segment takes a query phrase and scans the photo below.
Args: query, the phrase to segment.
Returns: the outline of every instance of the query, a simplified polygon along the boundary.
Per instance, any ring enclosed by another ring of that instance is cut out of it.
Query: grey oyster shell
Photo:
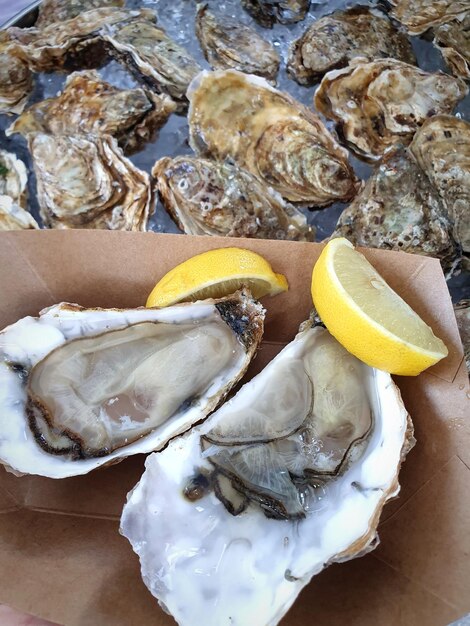
[[[149,215],[153,209],[152,192],[148,174],[138,169],[123,155],[114,138],[106,135],[79,135],[73,136],[38,133],[29,137],[29,145],[37,181],[38,200],[42,219],[47,227],[60,228],[116,229],[138,231],[145,231]]]
[[[291,44],[286,69],[293,79],[303,85],[312,85],[319,81],[326,72],[346,66],[354,57],[361,57],[371,60],[391,57],[412,64],[416,64],[416,60],[411,44],[405,34],[398,31],[387,17],[382,13],[364,6],[357,6],[343,11],[338,11],[317,20],[306,30],[302,36]]]
[[[25,136],[31,133],[42,132],[54,134],[75,134],[79,133],[106,134],[114,136],[127,154],[134,151],[143,143],[152,138],[176,108],[174,102],[167,96],[163,96],[141,89],[133,89],[121,90],[101,80],[98,74],[93,71],[73,73],[67,80],[64,91],[57,97],[47,99],[31,106],[6,130],[6,134],[20,133]]]
[[[185,233],[195,235],[210,235],[305,241],[313,241],[315,232],[307,223],[305,216],[291,205],[285,203],[280,195],[269,188],[247,171],[227,162],[212,161],[195,157],[180,156],[173,159],[166,157],[157,161],[152,171],[162,201],[166,209]]]
[[[288,24],[301,21],[305,18],[310,6],[310,0],[241,0],[241,5],[260,25],[266,28],[272,28],[275,23]]]
[[[461,257],[460,250],[452,235],[452,221],[449,217],[447,210],[437,191],[406,148],[397,145],[386,152],[382,160],[366,183],[364,188],[347,208],[341,214],[332,237],[345,237],[356,246],[396,250],[439,258],[445,273],[449,277],[458,265]]]
[[[416,134],[410,148],[420,166],[424,170],[444,201],[453,224],[454,237],[461,246],[466,255],[470,255],[470,122],[448,115],[439,115],[428,120]]]
[[[83,12],[98,8],[111,7],[117,7],[122,8],[125,4],[125,0],[43,0],[39,6],[39,15],[34,27],[43,28],[53,23],[63,22],[78,16]]]
[[[461,300],[461,301],[454,305],[454,310],[463,346],[464,350],[464,355],[467,368],[470,374],[470,299]]]
[[[262,78],[228,69],[228,71],[203,72],[193,81],[187,93],[190,103],[189,117],[190,133],[190,143],[197,154],[205,157],[223,160],[228,157],[233,159],[238,165],[249,171],[288,200],[310,206],[326,206],[338,200],[349,200],[356,194],[359,184],[349,163],[347,151],[339,145],[318,116],[287,94],[276,90]]]
[[[198,10],[196,18],[196,33],[202,49],[207,60],[213,69],[234,69],[250,74],[256,74],[274,82],[279,69],[280,59],[272,44],[263,39],[254,29],[242,24],[238,20],[229,18],[225,16],[218,18],[216,14],[209,11],[206,5],[201,5]]]
[[[470,11],[462,21],[456,20],[442,25],[434,31],[434,43],[441,52],[449,68],[454,75],[466,79],[470,79]]]
[[[443,73],[428,73],[414,66],[392,59],[387,59],[371,62],[356,58],[347,68],[330,72],[325,75],[315,95],[315,104],[317,109],[328,118],[336,122],[338,132],[357,155],[366,160],[378,160],[389,146],[397,143],[408,144],[416,131],[426,119],[438,113],[451,113],[459,101],[463,99],[468,92],[468,88],[463,81]]]
[[[0,196],[6,196],[10,197],[13,203],[25,209],[27,204],[27,186],[28,178],[27,169],[24,163],[14,154],[4,150],[0,150]]]
[[[7,230],[39,229],[39,226],[36,221],[29,212],[14,202],[10,196],[4,195],[0,195],[0,231]]]
[[[7,44],[0,44],[0,114],[19,114],[23,111],[33,87],[33,76],[26,62],[17,56],[9,49]]]
[[[403,24],[409,33],[413,35],[418,35],[428,30],[429,28],[438,26],[451,20],[457,17],[461,17],[465,12],[470,10],[470,4],[469,0],[388,0],[393,8],[391,12],[391,16]]]

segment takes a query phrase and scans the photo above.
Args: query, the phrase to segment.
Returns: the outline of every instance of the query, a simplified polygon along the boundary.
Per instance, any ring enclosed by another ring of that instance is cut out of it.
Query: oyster
[[[459,248],[452,236],[452,223],[445,206],[435,188],[407,150],[402,147],[393,147],[386,152],[383,159],[366,183],[363,190],[341,214],[332,237],[346,237],[356,246],[390,249],[440,258],[443,269],[449,277],[459,263],[461,255]]]
[[[46,226],[56,228],[92,228],[134,230],[145,230],[149,215],[153,209],[151,185],[148,174],[138,169],[124,156],[111,136],[53,135],[39,133],[30,137],[29,144],[37,180],[37,190],[41,216]]]
[[[275,23],[288,24],[301,21],[305,18],[310,6],[310,0],[241,0],[241,5],[260,25],[266,28],[272,28]]]
[[[53,23],[63,22],[78,16],[83,12],[98,8],[111,7],[117,7],[122,8],[126,0],[43,0],[39,6],[39,15],[35,25],[38,28],[43,28]]]
[[[244,291],[225,298],[178,305],[162,309],[86,309],[76,305],[64,303],[43,310],[38,318],[27,317],[6,328],[0,335],[0,461],[17,472],[37,474],[54,478],[84,474],[104,464],[115,462],[132,454],[148,452],[163,447],[171,437],[182,432],[213,410],[244,373],[259,344],[263,330],[264,309]]]
[[[6,131],[7,136],[17,132],[26,136],[30,133],[43,132],[57,134],[91,133],[96,134],[104,133],[114,136],[126,152],[133,152],[143,142],[152,138],[158,128],[162,126],[176,107],[172,100],[166,96],[160,96],[141,89],[133,89],[121,90],[101,80],[98,74],[93,71],[73,73],[67,80],[65,89],[59,96],[41,101],[27,109]]]
[[[457,20],[444,24],[435,30],[435,34],[434,43],[440,50],[448,66],[454,75],[466,79],[470,79],[470,11],[462,21]]]
[[[470,11],[470,4],[469,0],[389,0],[393,8],[391,12],[391,16],[403,24],[411,35],[418,35],[423,33],[431,27],[435,27],[450,21],[455,18],[464,16],[465,12]]]
[[[33,79],[27,63],[23,60],[14,55],[7,45],[0,44],[0,114],[9,113],[19,114],[23,111],[29,96],[33,88]]]
[[[39,229],[39,226],[36,221],[29,212],[14,202],[10,196],[0,195],[0,231],[5,230]]]
[[[201,426],[172,441],[163,452],[148,456],[144,475],[128,497],[121,519],[121,533],[126,536],[139,556],[146,586],[182,626],[236,624],[259,624],[276,626],[310,578],[330,564],[364,554],[377,546],[376,529],[383,504],[398,493],[398,467],[413,443],[412,428],[398,391],[389,374],[370,368],[345,351],[325,329],[308,325],[271,363]]]
[[[219,18],[207,9],[207,5],[201,5],[198,10],[196,20],[196,34],[203,50],[205,57],[213,69],[234,69],[250,74],[256,74],[274,82],[279,69],[280,59],[272,44],[263,39],[255,30],[242,24],[238,20],[229,18],[225,16]]]
[[[110,54],[122,62],[139,77],[143,79],[156,91],[166,93],[179,103],[181,109],[187,105],[185,94],[190,82],[201,69],[197,63],[186,50],[172,40],[163,29],[156,26],[143,15],[142,19],[138,19],[128,23],[124,22],[114,28],[103,31],[103,38],[110,50]]]
[[[356,6],[344,11],[337,11],[315,21],[300,38],[294,41],[290,48],[286,71],[301,85],[312,85],[319,81],[326,72],[346,66],[354,57],[361,57],[371,60],[390,57],[412,64],[417,62],[411,45],[406,35],[396,30],[391,21],[382,13],[363,6]]]
[[[299,211],[283,201],[281,196],[266,186],[250,173],[228,162],[216,162],[200,158],[180,156],[173,159],[165,157],[157,162],[151,173],[156,179],[161,198],[166,209],[185,233],[196,235],[209,235],[297,240],[305,241],[314,239],[314,232],[307,224],[305,216]]]
[[[27,198],[27,185],[28,179],[27,170],[25,164],[12,153],[0,149],[0,196],[7,196],[11,198],[13,203],[18,205],[23,208],[26,208]]]
[[[467,368],[470,374],[470,300],[462,300],[454,306],[455,314],[464,350],[464,354]]]
[[[202,73],[193,81],[188,91],[189,104],[190,145],[199,155],[221,160],[230,157],[290,201],[299,202],[312,206],[326,206],[338,200],[348,200],[354,196],[358,187],[358,182],[348,161],[347,151],[341,147],[316,115],[285,93],[276,90],[262,78],[230,70]]]
[[[368,160],[380,159],[387,147],[396,143],[409,143],[417,129],[425,120],[438,112],[443,113],[451,113],[459,101],[467,95],[468,89],[463,81],[445,74],[425,72],[411,65],[392,59],[381,60],[369,63],[362,59],[354,59],[347,68],[330,72],[324,77],[315,95],[315,104],[318,110],[328,118],[336,122],[338,131],[353,151],[359,156]]]
[[[425,172],[438,191],[446,206],[454,225],[453,229],[454,237],[468,256],[470,251],[470,123],[449,115],[439,115],[428,120],[416,134],[410,148],[420,166]]]

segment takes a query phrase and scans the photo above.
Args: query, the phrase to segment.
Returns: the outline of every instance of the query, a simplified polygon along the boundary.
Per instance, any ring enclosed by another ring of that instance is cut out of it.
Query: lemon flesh
[[[434,335],[433,331],[385,281],[369,262],[345,239],[339,238],[328,242],[314,268],[312,278],[312,297],[318,313],[332,335],[350,352],[369,365],[394,374],[405,375],[417,375],[446,356],[448,352],[444,343]]]
[[[165,275],[156,285],[149,296],[146,305],[148,307],[163,307],[186,301],[194,301],[209,298],[219,298],[230,294],[244,286],[249,287],[254,297],[259,298],[268,295],[272,296],[287,290],[288,286],[287,280],[283,275],[274,273],[269,263],[261,256],[248,250],[239,248],[220,248],[197,255],[178,265]]]

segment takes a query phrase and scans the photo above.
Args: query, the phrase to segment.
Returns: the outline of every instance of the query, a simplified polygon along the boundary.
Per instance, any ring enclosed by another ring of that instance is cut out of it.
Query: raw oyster
[[[301,85],[312,85],[319,81],[326,72],[346,66],[354,57],[362,57],[372,61],[381,58],[391,57],[412,64],[417,62],[411,45],[406,35],[396,30],[391,21],[382,13],[364,6],[356,6],[344,11],[337,11],[315,21],[300,38],[294,41],[290,48],[286,71]]]
[[[27,198],[27,185],[28,179],[27,170],[25,164],[13,154],[4,150],[0,150],[0,195],[10,197],[13,203],[18,205],[23,208],[26,208]]]
[[[388,373],[372,369],[348,354],[323,328],[308,326],[258,375],[201,426],[172,441],[163,452],[148,456],[144,476],[129,495],[121,519],[121,530],[139,556],[146,586],[181,626],[249,624],[277,625],[311,577],[330,564],[364,554],[377,546],[376,529],[383,504],[398,493],[398,470],[413,442],[412,428],[398,390]]]
[[[144,17],[129,23],[123,22],[114,28],[103,31],[103,39],[108,45],[111,55],[119,60],[157,91],[166,93],[179,103],[181,109],[187,105],[185,94],[192,79],[197,75],[201,68],[185,49],[176,43],[160,28]]]
[[[469,0],[389,0],[393,8],[390,15],[403,24],[411,35],[417,35],[421,34],[430,28],[448,22],[457,17],[462,17],[466,12],[470,10],[470,4]]]
[[[39,226],[36,221],[29,212],[14,202],[10,196],[0,195],[0,231],[5,230],[39,229]]]
[[[234,296],[159,309],[86,309],[76,305],[64,303],[43,310],[38,318],[27,317],[6,328],[0,335],[0,461],[17,472],[37,474],[54,478],[84,474],[98,467],[134,454],[160,449],[168,440],[202,419],[215,408],[244,373],[259,344],[263,330],[264,310],[247,292],[237,292]]]
[[[347,151],[338,144],[322,122],[320,118],[287,94],[276,90],[262,78],[228,69],[228,71],[202,72],[193,82],[188,91],[189,104],[190,145],[200,155],[221,160],[230,157],[290,201],[299,202],[311,206],[326,206],[338,200],[348,200],[354,196],[358,187],[358,182],[348,161]]]
[[[461,257],[460,251],[452,235],[452,223],[446,208],[439,195],[427,177],[406,149],[402,147],[393,147],[386,152],[383,159],[366,183],[363,190],[341,214],[332,237],[346,237],[356,246],[390,249],[440,258],[444,270],[449,277],[458,265]]]
[[[447,64],[454,75],[466,79],[470,79],[470,11],[462,21],[457,20],[444,24],[435,30],[435,34],[434,43],[440,50]]]
[[[150,212],[153,208],[151,186],[148,174],[138,169],[124,157],[115,140],[111,136],[53,135],[39,133],[30,137],[29,145],[37,181],[37,192],[41,215],[45,226],[56,228],[90,228],[135,230],[145,230]]]
[[[55,134],[102,133],[114,136],[127,153],[134,151],[144,142],[152,138],[158,128],[162,126],[176,107],[172,100],[166,96],[160,96],[141,89],[133,89],[121,90],[101,80],[98,74],[93,71],[73,73],[67,80],[65,89],[59,96],[41,101],[27,109],[6,131],[7,136],[17,132],[26,136],[30,133],[42,132]]]
[[[428,120],[416,134],[410,148],[418,162],[438,191],[454,224],[454,237],[466,254],[470,254],[470,123],[450,115],[439,115]]]
[[[209,235],[297,240],[304,241],[314,239],[314,232],[307,224],[305,216],[294,207],[284,202],[281,196],[266,186],[250,173],[228,162],[216,162],[195,157],[180,156],[173,159],[165,157],[156,162],[151,174],[156,178],[158,190],[165,208],[185,233],[196,235]]]
[[[39,15],[35,25],[38,28],[43,28],[53,23],[63,22],[78,16],[83,12],[98,8],[109,7],[117,7],[122,8],[126,0],[43,0],[39,6]]]
[[[288,24],[302,21],[305,17],[309,9],[310,4],[310,0],[241,0],[241,5],[260,25],[266,28],[272,28],[275,23]]]
[[[464,354],[467,368],[470,374],[470,300],[462,300],[453,306],[464,350]]]
[[[33,81],[32,74],[26,62],[14,55],[7,45],[0,44],[0,114],[9,113],[19,114],[23,111],[29,96],[33,88]]]
[[[242,24],[238,20],[229,18],[225,16],[219,18],[207,9],[207,5],[201,5],[198,10],[196,20],[196,34],[203,50],[205,57],[213,69],[234,69],[250,74],[262,76],[269,80],[274,81],[279,69],[280,59],[272,44],[263,39],[254,29]]]
[[[338,131],[353,151],[359,156],[368,160],[375,160],[380,158],[388,146],[397,143],[408,144],[417,130],[427,118],[438,113],[451,113],[459,101],[467,95],[468,89],[463,81],[442,73],[427,73],[411,65],[392,59],[381,60],[369,63],[362,59],[354,59],[347,68],[330,72],[324,77],[315,95],[315,104],[318,110],[328,118],[336,122]]]

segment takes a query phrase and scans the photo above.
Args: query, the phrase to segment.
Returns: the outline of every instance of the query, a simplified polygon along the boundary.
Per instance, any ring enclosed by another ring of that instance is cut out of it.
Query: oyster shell
[[[336,122],[338,131],[350,147],[358,156],[368,160],[378,160],[387,148],[396,143],[408,144],[417,130],[427,118],[438,113],[451,113],[459,101],[467,95],[468,89],[463,81],[442,73],[428,73],[408,64],[392,59],[381,60],[369,63],[362,59],[354,59],[347,68],[330,72],[324,77],[315,95],[315,104],[318,110],[328,118]]]
[[[307,224],[305,216],[291,205],[285,203],[281,196],[266,186],[250,173],[228,162],[216,162],[200,158],[181,156],[173,159],[166,157],[156,162],[151,174],[156,178],[158,190],[165,208],[185,233],[195,235],[210,235],[310,241],[314,239],[314,232]]]
[[[128,497],[121,519],[121,533],[128,538],[140,559],[145,585],[181,626],[236,624],[259,624],[276,626],[309,580],[332,562],[348,560],[372,550],[377,544],[376,528],[384,502],[398,494],[398,470],[413,442],[412,428],[398,390],[388,373],[372,369],[348,354],[325,329],[308,325],[271,363],[201,426],[172,441],[164,451],[147,457],[145,473]]]
[[[383,159],[366,183],[364,188],[340,216],[332,237],[346,237],[356,246],[360,246],[396,250],[440,258],[443,269],[449,277],[458,265],[461,257],[460,250],[452,235],[452,221],[437,191],[406,149],[402,147],[395,147],[386,152]]]
[[[98,8],[111,7],[116,7],[123,8],[126,0],[43,0],[39,6],[39,15],[34,27],[43,28],[53,23],[63,22],[78,16],[83,12]]]
[[[455,18],[463,16],[465,12],[470,11],[470,4],[469,0],[388,0],[392,6],[391,16],[403,24],[411,35],[418,35],[423,33],[430,28],[438,26]]]
[[[129,23],[123,22],[112,29],[103,30],[103,39],[108,45],[110,54],[122,62],[139,77],[143,79],[156,91],[166,93],[179,103],[181,109],[187,105],[185,94],[191,81],[201,68],[185,49],[173,41],[162,28],[158,27],[144,16]]]
[[[457,322],[464,350],[464,354],[467,368],[470,374],[470,300],[462,300],[454,305],[454,309]]]
[[[152,138],[158,128],[162,126],[177,107],[170,98],[139,89],[121,90],[101,80],[98,74],[93,71],[73,73],[67,80],[64,91],[57,97],[47,99],[31,106],[6,130],[7,136],[17,132],[25,136],[31,133],[42,132],[56,134],[90,133],[95,134],[108,134],[114,136],[127,153],[134,151],[144,142]]]
[[[264,310],[248,293],[240,292],[226,298],[179,305],[162,309],[86,309],[76,305],[64,303],[43,310],[38,318],[26,317],[0,332],[0,462],[20,473],[30,473],[56,478],[84,474],[102,465],[112,463],[133,454],[149,452],[163,447],[171,437],[182,432],[213,410],[244,373],[259,344],[263,330]]]
[[[90,228],[135,230],[145,230],[149,215],[153,209],[151,185],[148,174],[138,169],[124,156],[111,136],[53,135],[39,133],[30,136],[29,145],[37,181],[37,192],[41,215],[45,226],[55,228]]]
[[[29,212],[14,202],[10,196],[0,195],[0,231],[5,230],[39,229],[39,226],[36,221]]]
[[[275,23],[288,24],[301,21],[305,18],[310,6],[310,0],[241,0],[241,5],[260,25],[266,28],[272,28]]]
[[[302,36],[291,44],[286,69],[293,79],[303,85],[312,85],[319,81],[326,72],[346,66],[354,57],[361,57],[371,60],[390,57],[412,64],[416,64],[416,59],[411,45],[406,35],[396,30],[391,21],[382,13],[364,6],[357,6],[343,11],[338,11],[317,20],[306,30]]]
[[[358,187],[358,182],[348,161],[347,151],[339,145],[318,117],[287,94],[276,90],[262,78],[230,70],[226,71],[202,72],[193,82],[188,91],[189,104],[190,145],[199,155],[221,160],[230,157],[290,201],[299,202],[312,206],[326,206],[338,200],[348,200],[354,196]]]
[[[27,198],[27,188],[28,176],[25,164],[12,153],[0,149],[0,195],[10,197],[13,203],[18,205],[23,208],[26,208]]]
[[[250,74],[256,74],[274,82],[279,69],[280,59],[272,44],[263,39],[254,29],[242,24],[238,20],[229,18],[225,16],[218,18],[214,13],[210,12],[206,4],[199,7],[196,18],[196,33],[205,57],[213,69],[234,69]]]
[[[468,255],[470,251],[470,124],[461,119],[448,115],[440,115],[427,120],[415,136],[410,148],[420,166],[424,170],[439,193],[454,224],[453,230],[455,239],[461,245],[464,252]]]
[[[470,11],[462,21],[456,20],[442,25],[435,30],[435,34],[434,43],[441,52],[448,66],[454,75],[466,79],[470,79]]]
[[[21,113],[26,105],[29,96],[33,88],[33,79],[32,74],[26,62],[14,55],[7,45],[0,44],[0,114]]]

